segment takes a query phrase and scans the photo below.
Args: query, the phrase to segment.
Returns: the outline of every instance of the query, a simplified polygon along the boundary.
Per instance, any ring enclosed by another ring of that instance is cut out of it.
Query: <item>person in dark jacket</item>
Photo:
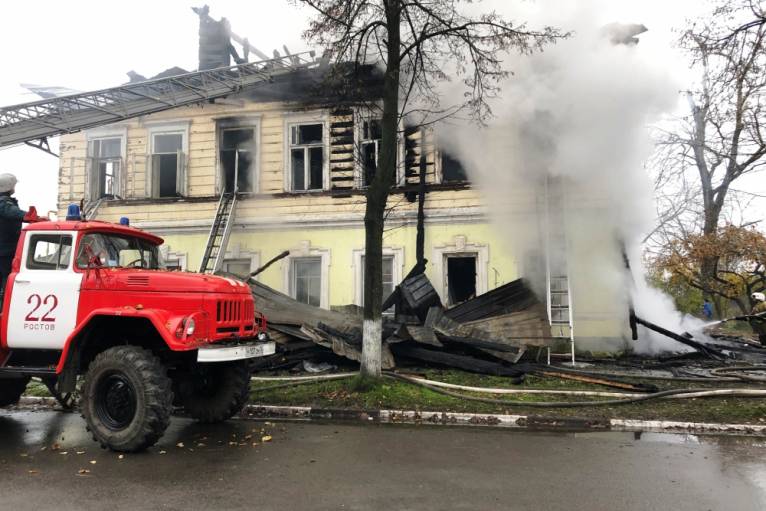
[[[28,212],[19,208],[17,199],[13,197],[17,180],[13,174],[3,173],[0,177],[0,302],[1,304],[6,281],[11,271],[12,262],[20,235],[22,222],[34,222],[40,220],[33,205]]]

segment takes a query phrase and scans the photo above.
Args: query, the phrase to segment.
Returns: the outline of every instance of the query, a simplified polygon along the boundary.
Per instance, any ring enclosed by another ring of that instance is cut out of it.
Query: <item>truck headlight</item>
[[[185,324],[185,333],[187,337],[192,336],[194,333],[196,326],[194,319],[190,317],[191,318],[188,318]]]

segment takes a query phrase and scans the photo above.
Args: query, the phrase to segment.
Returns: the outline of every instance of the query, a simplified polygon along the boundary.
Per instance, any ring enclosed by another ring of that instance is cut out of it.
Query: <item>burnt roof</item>
[[[383,73],[381,69],[372,65],[357,65],[353,63],[341,63],[310,68],[300,68],[294,72],[280,75],[267,82],[258,83],[248,87],[234,96],[258,102],[282,101],[303,103],[308,106],[348,104],[376,100],[382,97]]]

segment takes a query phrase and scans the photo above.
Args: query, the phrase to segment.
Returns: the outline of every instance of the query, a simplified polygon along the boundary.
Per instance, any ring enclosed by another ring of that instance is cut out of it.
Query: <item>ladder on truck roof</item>
[[[0,147],[45,140],[50,137],[122,121],[140,116],[224,97],[250,86],[267,82],[275,76],[320,64],[314,58],[314,52],[306,52],[267,60],[143,81],[95,91],[74,94],[0,108]]]
[[[215,273],[221,269],[234,219],[234,215],[237,198],[237,192],[223,192],[219,201],[216,215],[212,224],[207,243],[200,266],[199,273]]]

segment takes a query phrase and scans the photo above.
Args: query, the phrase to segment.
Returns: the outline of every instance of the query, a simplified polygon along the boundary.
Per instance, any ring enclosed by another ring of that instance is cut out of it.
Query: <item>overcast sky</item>
[[[40,0],[35,2],[12,0],[3,4],[3,27],[0,31],[0,105],[10,105],[39,99],[21,87],[21,83],[62,86],[84,91],[119,85],[128,81],[125,73],[132,70],[149,77],[172,66],[196,70],[198,17],[189,8],[204,3],[191,3],[187,0],[133,0],[129,2],[72,0],[67,2]],[[561,18],[562,7],[583,6],[583,15],[598,17],[603,24],[613,21],[644,23],[650,29],[641,39],[640,50],[652,53],[683,81],[691,79],[682,59],[670,44],[676,37],[672,30],[682,26],[686,17],[703,11],[705,0],[591,0],[523,0],[515,2],[497,0],[490,5],[504,11],[516,3],[535,12],[533,19],[567,28]],[[212,17],[228,17],[235,33],[248,37],[252,44],[268,54],[285,43],[292,52],[308,49],[301,37],[309,11],[282,0],[235,1],[231,0],[207,0]],[[34,149],[23,146],[0,150],[0,172],[14,172],[20,180],[17,192],[22,207],[35,204],[40,212],[55,209],[58,159]]]

